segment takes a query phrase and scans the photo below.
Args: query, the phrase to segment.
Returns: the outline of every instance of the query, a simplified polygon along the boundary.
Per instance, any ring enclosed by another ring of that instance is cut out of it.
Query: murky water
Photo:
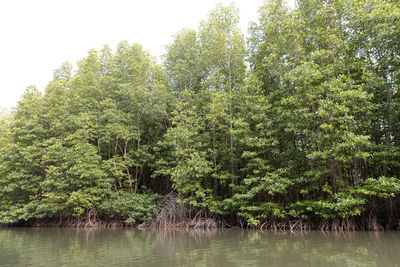
[[[182,231],[122,229],[83,230],[75,229],[41,228],[0,228],[0,266],[155,266],[159,267],[170,266],[324,266],[400,266],[400,232],[366,232],[326,233],[315,231],[303,233],[247,231],[243,230]]]

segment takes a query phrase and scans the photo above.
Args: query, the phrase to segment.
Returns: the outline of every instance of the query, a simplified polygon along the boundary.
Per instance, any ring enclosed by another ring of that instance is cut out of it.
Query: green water
[[[155,266],[159,267],[170,266],[324,266],[400,266],[400,232],[368,232],[326,233],[315,231],[304,233],[245,231],[241,230],[190,231],[119,229],[88,230],[47,228],[0,228],[0,266]]]

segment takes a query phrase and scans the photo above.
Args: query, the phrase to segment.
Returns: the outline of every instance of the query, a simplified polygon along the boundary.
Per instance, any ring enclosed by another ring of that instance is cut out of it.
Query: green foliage
[[[160,196],[156,194],[144,193],[140,194],[123,191],[119,191],[117,192],[112,192],[110,196],[103,202],[99,206],[100,212],[110,218],[115,219],[121,219],[130,224],[135,223],[142,222],[151,219],[154,215],[155,209],[155,205],[156,201],[160,199]]]
[[[85,216],[87,212],[108,200],[117,201],[112,196],[115,189],[139,192],[141,186],[152,185],[152,179],[147,179],[155,159],[152,153],[153,148],[165,131],[167,112],[171,98],[168,92],[166,76],[161,68],[155,63],[153,58],[138,45],[131,45],[123,42],[118,45],[117,51],[113,52],[107,46],[99,52],[92,50],[87,57],[81,60],[75,73],[67,62],[54,72],[54,79],[47,85],[44,95],[35,88],[28,88],[11,118],[2,120],[1,137],[2,146],[0,153],[1,162],[0,171],[0,222],[14,222],[56,217],[77,216]],[[117,206],[108,214],[114,214],[120,209],[123,220],[146,220],[151,214],[150,203],[154,204],[154,198],[150,195],[142,195],[150,202],[142,201],[143,209],[141,214],[140,208]],[[135,198],[124,197],[125,205],[134,204]]]
[[[68,216],[86,216],[91,209],[98,208],[104,216],[131,223],[144,221],[152,216],[158,195],[175,191],[180,201],[189,207],[191,212],[205,211],[241,220],[248,224],[259,225],[269,220],[289,220],[296,219],[337,221],[369,216],[393,228],[400,218],[398,208],[400,188],[400,104],[399,100],[400,78],[400,7],[395,0],[346,0],[330,1],[298,0],[294,9],[288,8],[282,0],[268,0],[259,8],[259,20],[251,25],[247,42],[239,29],[239,12],[233,5],[218,5],[200,24],[197,30],[185,29],[176,34],[166,50],[162,67],[140,45],[121,42],[114,51],[107,46],[99,51],[92,50],[79,62],[76,70],[66,62],[57,71],[43,94],[33,87],[28,88],[14,111],[0,118],[0,222],[11,222]]]
[[[238,12],[234,6],[226,6],[218,5],[216,9],[210,12],[207,20],[202,21],[198,31],[187,30],[176,35],[173,43],[167,47],[165,66],[173,88],[177,95],[177,103],[171,117],[172,126],[168,130],[163,142],[164,146],[170,147],[172,156],[164,168],[164,158],[160,161],[162,165],[161,172],[170,176],[174,187],[182,201],[194,207],[207,208],[215,212],[224,213],[220,208],[220,201],[231,194],[231,188],[238,180],[238,157],[240,153],[235,148],[241,134],[243,119],[239,117],[239,112],[237,104],[243,97],[240,92],[245,74],[245,44],[243,34],[240,33],[238,26],[239,19]]]
[[[396,197],[400,192],[400,182],[398,178],[392,177],[380,177],[377,179],[369,178],[364,181],[362,186],[356,189],[361,194],[368,196],[375,196],[379,198],[383,198]]]

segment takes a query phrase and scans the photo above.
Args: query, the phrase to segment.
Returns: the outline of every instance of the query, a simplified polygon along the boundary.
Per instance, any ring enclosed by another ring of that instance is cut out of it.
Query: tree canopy
[[[0,222],[7,223],[61,218],[105,218],[135,223],[152,219],[157,201],[173,190],[179,202],[189,208],[189,216],[203,212],[235,224],[260,227],[288,221],[305,222],[312,226],[327,229],[391,229],[397,226],[400,218],[400,42],[400,3],[390,0],[297,0],[294,10],[281,0],[268,0],[260,7],[258,20],[250,25],[248,38],[239,30],[239,12],[234,5],[218,5],[200,24],[197,29],[184,29],[176,34],[166,49],[161,65],[140,45],[121,42],[113,51],[108,45],[99,51],[91,50],[78,64],[76,69],[69,63],[63,63],[42,93],[33,87],[28,87],[12,114],[0,116]]]

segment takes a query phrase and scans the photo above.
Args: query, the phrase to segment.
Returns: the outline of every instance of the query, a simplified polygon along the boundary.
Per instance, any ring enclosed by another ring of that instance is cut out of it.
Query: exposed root
[[[104,228],[121,227],[125,226],[125,224],[121,222],[115,221],[102,221],[98,220],[94,221],[89,221],[84,218],[78,217],[79,218],[73,217],[67,217],[64,219],[60,220],[48,219],[35,221],[32,225],[34,227],[64,227],[87,228]]]
[[[384,228],[381,223],[385,220],[379,220],[372,212],[370,215],[351,218],[341,218],[325,219],[321,221],[316,218],[313,220],[270,218],[266,218],[258,225],[249,225],[243,218],[234,216],[220,217],[203,209],[194,214],[186,205],[178,202],[176,193],[172,192],[159,201],[156,206],[155,216],[150,220],[146,221],[139,225],[126,223],[122,217],[113,218],[105,217],[99,213],[98,209],[94,207],[86,212],[85,215],[80,217],[72,216],[68,212],[59,214],[57,217],[38,219],[8,224],[0,224],[0,227],[15,226],[54,227],[96,228],[106,228],[136,226],[140,228],[177,229],[206,229],[229,228],[235,227],[273,231],[285,231],[296,232],[308,231],[312,229],[317,229],[323,231],[332,231],[336,232],[366,230],[373,231],[380,231],[397,228],[400,231],[400,219],[397,225],[394,223]],[[230,221],[229,225],[225,220]],[[398,218],[392,220],[395,222]]]
[[[335,218],[337,219],[328,220],[324,220],[319,224],[318,229],[322,231],[355,231],[359,230],[358,226],[356,225],[352,219],[346,218],[341,219]]]
[[[218,228],[224,226],[224,222],[217,219],[204,210],[199,211],[193,218],[190,217],[190,213],[184,204],[178,203],[176,194],[172,192],[157,204],[155,217],[151,220],[145,222],[140,225],[139,224],[139,228],[147,227],[168,228],[186,228],[201,229]]]
[[[285,231],[307,231],[311,229],[311,227],[309,223],[301,220],[286,220],[282,221],[276,220],[267,220],[258,227],[261,230]]]
[[[103,220],[98,218],[98,212],[97,208],[92,208],[85,216],[81,217],[61,216],[57,219],[58,218],[50,218],[38,220],[34,221],[32,225],[34,227],[65,227],[86,228],[105,228],[120,227],[127,226],[123,222],[115,220]]]
[[[157,204],[155,218],[140,225],[142,227],[154,227],[167,228],[171,226],[176,225],[186,219],[186,212],[187,214],[186,207],[182,203],[178,203],[176,198],[176,194],[170,192],[166,197]]]
[[[368,219],[367,225],[367,229],[371,231],[383,231],[384,229],[384,227],[380,224],[378,222],[377,218],[374,216],[370,216]]]

